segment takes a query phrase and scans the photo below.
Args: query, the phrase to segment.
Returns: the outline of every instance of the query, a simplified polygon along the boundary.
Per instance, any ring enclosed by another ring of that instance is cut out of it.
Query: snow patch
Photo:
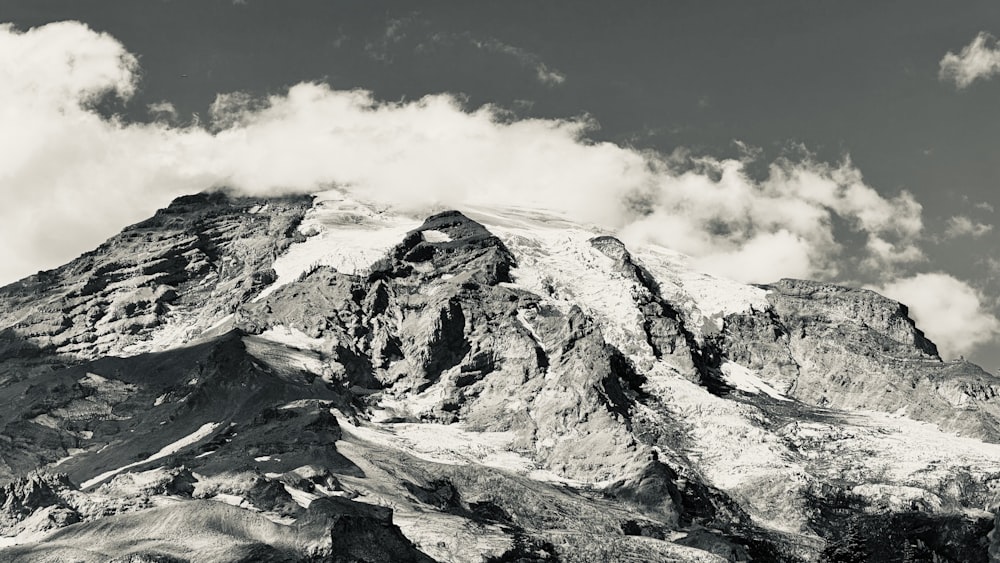
[[[289,493],[293,500],[303,508],[308,508],[313,501],[319,498],[319,496],[314,494],[303,491],[287,485],[283,485],[284,489]]]
[[[403,506],[394,507],[393,523],[399,526],[404,535],[435,561],[447,561],[453,563],[477,563],[494,558],[498,560],[512,547],[509,534],[497,524],[479,523],[473,524],[466,518],[451,514],[420,510],[413,510]]]
[[[324,342],[323,338],[311,338],[300,330],[282,325],[276,325],[259,334],[258,337],[273,342],[287,346],[307,350],[320,351]]]
[[[372,206],[350,198],[336,189],[317,194],[312,207],[307,212],[298,230],[311,235],[303,242],[292,244],[273,264],[278,279],[252,300],[258,302],[279,288],[295,281],[303,274],[317,266],[329,266],[344,274],[357,274],[366,270],[375,262],[384,256],[388,250],[403,240],[407,233],[420,225],[420,221],[390,213],[380,212]]]
[[[423,240],[430,243],[440,243],[451,242],[453,239],[447,234],[441,231],[432,229],[421,231],[421,233]]]
[[[726,383],[741,391],[752,394],[756,394],[763,393],[772,398],[782,401],[790,401],[790,399],[780,393],[761,379],[751,370],[737,363],[727,361],[722,364],[721,369],[724,379]]]
[[[217,321],[207,328],[204,332],[210,332],[221,327],[228,322],[234,318],[234,314],[229,314],[222,317]]]
[[[68,455],[60,459],[53,463],[50,467],[56,467],[70,460],[77,455],[81,454],[86,452],[86,450],[81,448],[68,448],[67,453]]]
[[[381,427],[355,425],[346,419],[338,421],[346,431],[364,441],[395,448],[423,460],[448,465],[466,465],[472,463],[511,471],[525,476],[537,469],[537,464],[511,449],[515,436],[513,432],[481,432],[469,431],[461,424],[399,423]]]
[[[108,383],[109,380],[100,375],[88,372],[84,377],[79,380],[80,384],[87,387],[100,387],[104,384]]]
[[[241,496],[224,493],[219,493],[208,499],[209,500],[220,502],[241,508],[248,509],[254,509],[253,505]]]
[[[604,488],[614,480],[587,482],[565,478],[550,470],[544,468],[512,447],[515,437],[514,432],[481,432],[468,430],[463,424],[399,423],[388,425],[355,425],[346,420],[338,419],[345,433],[366,442],[390,447],[422,460],[445,465],[479,465],[507,471],[536,481],[580,488]]]
[[[541,347],[543,341],[540,334],[535,329],[527,318],[525,309],[517,309],[516,317],[520,324],[527,330],[534,340]]]
[[[90,487],[128,469],[174,454],[184,448],[193,444],[210,435],[222,423],[211,422],[203,425],[196,431],[164,447],[144,460],[132,463],[113,470],[108,471],[83,482],[80,486],[80,489],[85,489]]]
[[[416,416],[433,411],[446,397],[446,391],[441,385],[433,385],[426,390],[416,395],[390,396],[383,396],[378,406],[384,410],[410,414]]]
[[[279,409],[286,410],[284,409],[304,408],[308,408],[318,404],[319,405],[327,406],[333,403],[332,401],[315,399],[299,399],[280,406]]]
[[[676,282],[684,290],[694,298],[700,310],[707,315],[725,315],[749,312],[751,309],[764,310],[769,308],[770,304],[766,297],[768,291],[759,287],[695,271],[689,265],[689,257],[665,248],[649,245],[642,245],[635,253],[654,274],[663,273],[665,279]]]

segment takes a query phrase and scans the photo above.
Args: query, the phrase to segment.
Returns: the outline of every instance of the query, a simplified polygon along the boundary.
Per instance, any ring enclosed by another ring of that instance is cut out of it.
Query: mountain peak
[[[1,541],[19,546],[0,552],[7,559],[28,561],[41,555],[82,560],[184,558],[218,561],[262,560],[469,561],[743,560],[808,561],[847,552],[868,558],[918,544],[942,560],[984,561],[993,515],[970,507],[991,506],[1000,466],[1000,382],[970,363],[944,363],[902,305],[872,292],[799,279],[752,287],[696,272],[682,255],[651,245],[630,246],[606,233],[528,210],[469,209],[416,218],[332,190],[313,197],[241,198],[217,192],[186,196],[64,267],[0,288],[0,397],[11,406],[0,431]],[[185,531],[142,551],[115,541],[111,529],[154,538],[167,523]]]

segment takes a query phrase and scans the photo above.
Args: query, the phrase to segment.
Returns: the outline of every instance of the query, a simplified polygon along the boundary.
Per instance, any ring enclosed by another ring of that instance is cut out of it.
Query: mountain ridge
[[[870,292],[797,279],[750,287],[694,272],[676,253],[656,247],[629,248],[615,237],[531,210],[442,211],[420,221],[331,190],[313,198],[236,198],[222,194],[189,195],[67,265],[0,288],[0,394],[16,408],[1,420],[2,481],[18,490],[50,490],[41,495],[7,493],[0,524],[17,558],[70,556],[64,537],[93,538],[94,553],[71,552],[89,562],[132,556],[233,562],[254,552],[258,560],[445,561],[750,560],[812,561],[913,551],[955,561],[988,561],[1000,466],[996,377],[967,362],[944,362],[901,304]],[[107,514],[149,532],[148,510],[227,520],[252,512],[261,534],[227,533],[216,552],[169,536],[152,546],[113,544],[100,539]],[[364,554],[349,532],[352,514],[364,514],[391,551]],[[311,530],[299,544],[280,539],[307,521]],[[393,507],[374,516],[370,506]]]

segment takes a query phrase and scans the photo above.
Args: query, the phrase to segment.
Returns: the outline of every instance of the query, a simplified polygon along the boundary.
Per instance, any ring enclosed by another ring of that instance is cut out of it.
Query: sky
[[[795,276],[871,288],[903,301],[946,358],[969,357],[993,372],[1000,364],[1000,260],[995,210],[1000,208],[1000,46],[1000,5],[994,1],[947,3],[916,0],[892,2],[599,2],[579,1],[433,2],[208,0],[186,1],[0,0],[0,211],[0,284],[58,266],[182,195],[223,186],[248,194],[306,193],[336,184],[415,213],[470,203],[538,205],[617,231],[625,241],[654,241],[687,253],[703,270],[757,284]]]

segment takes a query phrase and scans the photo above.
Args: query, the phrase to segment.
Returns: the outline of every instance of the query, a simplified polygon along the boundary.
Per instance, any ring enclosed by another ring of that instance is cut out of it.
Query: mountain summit
[[[901,304],[870,292],[799,279],[752,287],[693,271],[684,256],[657,246],[628,247],[612,236],[536,210],[471,208],[414,218],[331,191],[314,196],[259,199],[208,193],[184,197],[68,264],[0,288],[0,469],[0,559],[7,561],[163,562],[308,561],[354,562],[675,561],[995,561],[1000,545],[991,543],[1000,487],[1000,380],[967,361],[944,361]]]

